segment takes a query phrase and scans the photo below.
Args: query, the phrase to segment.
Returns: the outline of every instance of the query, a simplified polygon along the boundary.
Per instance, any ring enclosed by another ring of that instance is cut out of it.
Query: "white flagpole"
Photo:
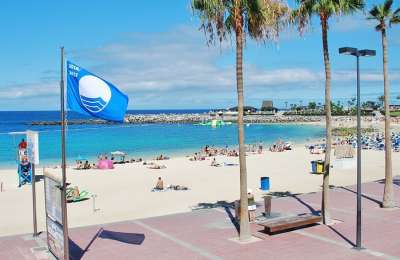
[[[68,230],[67,215],[67,211],[66,186],[66,158],[65,135],[65,129],[66,125],[65,116],[65,97],[64,74],[64,47],[61,47],[61,78],[60,82],[61,94],[61,125],[62,129],[61,133],[62,153],[62,207],[63,234],[64,246],[64,260],[69,260],[69,243]]]

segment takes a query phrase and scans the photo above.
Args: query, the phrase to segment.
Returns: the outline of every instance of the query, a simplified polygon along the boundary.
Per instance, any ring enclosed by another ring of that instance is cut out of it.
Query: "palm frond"
[[[393,12],[391,8],[393,3],[393,0],[386,0],[383,4],[379,5],[375,5],[369,12],[369,17],[368,15],[367,19],[373,19],[378,21],[378,25],[374,28],[378,31],[381,31],[387,27],[388,24],[390,28],[393,24],[399,24],[400,22],[400,8],[399,8]]]
[[[369,15],[371,15],[367,18],[371,19],[375,19],[379,20],[380,18],[380,11],[378,6],[376,5],[369,11]]]
[[[338,0],[339,4],[335,4],[336,1],[332,1],[335,7],[334,11],[335,10],[334,14],[339,15],[345,14],[349,14],[359,10],[363,10],[365,6],[365,4],[364,0]]]
[[[199,17],[201,21],[200,29],[203,30],[208,40],[208,44],[214,44],[217,37],[220,42],[225,39],[227,29],[225,26],[225,8],[224,4],[225,0],[192,0],[192,7],[193,13]]]
[[[316,5],[316,1],[312,0],[302,0],[298,3],[300,3],[299,7],[291,12],[290,17],[290,19],[291,23],[296,24],[301,35],[303,33],[305,28],[311,23],[311,17],[314,12],[314,8]]]
[[[390,19],[389,24],[389,26],[391,26],[395,24],[399,24],[400,22],[400,16],[394,16]]]
[[[377,31],[381,31],[383,27],[382,26],[382,10],[381,6],[375,4],[369,12],[369,16],[366,18],[369,20],[374,20],[378,21],[378,25],[376,25],[375,30]]]
[[[400,14],[400,8],[399,8],[393,12],[393,16],[399,16]]]
[[[382,8],[383,13],[385,16],[389,16],[391,13],[391,7],[393,3],[393,0],[386,0],[383,5]]]
[[[236,1],[232,0],[192,0],[192,7],[193,13],[199,17],[201,21],[201,28],[205,33],[209,43],[215,43],[216,39],[222,41],[226,39],[226,35],[235,32],[237,27],[252,38],[258,40],[268,40],[273,38],[277,38],[279,30],[288,23],[289,8],[278,0],[240,0]],[[236,16],[238,11],[240,16]]]
[[[392,26],[394,24],[399,24],[400,22],[400,8],[398,8],[398,9],[394,11],[391,18],[389,22],[389,25]]]
[[[329,19],[329,17],[336,15],[344,15],[352,13],[363,9],[365,5],[364,0],[297,0],[298,8],[294,10],[291,14],[291,19],[292,23],[296,23],[301,34],[304,28],[310,23],[312,14],[320,17],[324,17],[324,19]]]

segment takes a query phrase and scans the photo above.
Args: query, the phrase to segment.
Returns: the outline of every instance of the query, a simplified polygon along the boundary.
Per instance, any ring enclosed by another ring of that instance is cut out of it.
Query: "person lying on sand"
[[[155,164],[147,168],[152,169],[164,169],[167,167],[165,165],[161,165]]]
[[[218,167],[222,166],[220,165],[222,164],[217,163],[216,158],[213,158],[212,163],[211,161],[211,166]]]
[[[134,158],[130,159],[129,163],[130,162],[131,163],[139,162],[142,162],[142,158],[135,159]]]
[[[185,186],[181,185],[170,185],[169,184],[168,189],[175,190],[189,190],[189,188]]]
[[[144,163],[143,161],[143,165],[155,165],[155,163],[153,162],[149,162],[145,161]]]

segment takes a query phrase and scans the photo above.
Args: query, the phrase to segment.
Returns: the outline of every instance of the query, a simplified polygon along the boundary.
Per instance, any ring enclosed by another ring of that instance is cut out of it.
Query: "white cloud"
[[[208,104],[215,104],[216,100],[225,100],[234,98],[236,85],[235,76],[235,70],[232,47],[228,44],[207,47],[203,34],[192,27],[181,27],[173,31],[162,33],[140,33],[128,34],[122,39],[91,50],[79,50],[71,53],[73,61],[113,83],[135,99],[135,104],[142,106],[157,104],[172,106],[171,100],[182,100],[182,105],[203,102],[204,107]],[[265,89],[275,90],[277,86],[289,89],[300,87],[314,88],[323,85],[324,79],[323,67],[317,71],[306,68],[265,69],[245,62],[244,67],[244,83],[247,91]],[[14,99],[39,96],[50,96],[55,99],[59,94],[58,82],[43,81],[43,83],[21,84],[0,88],[0,98],[7,98]],[[355,80],[355,71],[338,71],[332,73],[333,82],[347,82]],[[381,72],[365,71],[362,75],[363,81],[378,82],[382,81]],[[400,75],[397,71],[390,74],[392,80],[400,80]],[[220,65],[220,61],[227,61],[227,65]]]
[[[0,99],[20,99],[32,97],[45,96],[53,96],[60,93],[59,86],[59,82],[53,82],[51,83],[41,83],[23,84],[13,85],[5,87],[0,88]]]
[[[367,15],[363,13],[357,13],[359,14],[351,15],[335,17],[334,17],[331,22],[333,31],[342,32],[348,32],[362,30],[374,30],[376,23],[375,21],[371,20],[367,20]]]

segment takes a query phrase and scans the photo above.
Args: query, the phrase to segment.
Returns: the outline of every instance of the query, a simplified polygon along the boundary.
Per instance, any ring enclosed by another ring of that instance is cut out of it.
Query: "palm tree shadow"
[[[229,207],[225,206],[224,209],[226,212],[230,220],[234,226],[238,233],[239,231],[240,233],[240,225],[237,220],[233,215]]]
[[[361,197],[362,197],[373,202],[377,204],[381,207],[382,206],[382,202],[366,195],[362,194],[361,193]],[[353,190],[343,186],[338,186],[338,188],[348,191],[354,194],[357,194],[357,192]]]
[[[313,215],[320,215],[320,210],[318,210],[314,209],[311,205],[308,204],[300,198],[298,196],[302,194],[298,193],[292,193],[288,191],[284,192],[272,192],[268,194],[274,197],[290,197],[295,199],[301,204],[307,208]]]
[[[320,215],[321,211],[319,210],[314,209],[313,207],[305,202],[300,198],[299,199],[298,194],[294,194],[290,197],[292,197],[298,201],[298,202],[304,206],[314,215]]]
[[[400,176],[394,176],[393,179],[393,184],[399,186],[400,186]],[[385,182],[385,180],[383,179],[376,182],[379,182],[377,183],[384,184]]]
[[[223,208],[228,216],[231,222],[234,226],[238,233],[240,230],[240,226],[238,222],[234,216],[231,211],[231,209],[234,209],[234,202],[220,201],[215,202],[217,203],[198,203],[196,209],[206,209],[219,208]]]

